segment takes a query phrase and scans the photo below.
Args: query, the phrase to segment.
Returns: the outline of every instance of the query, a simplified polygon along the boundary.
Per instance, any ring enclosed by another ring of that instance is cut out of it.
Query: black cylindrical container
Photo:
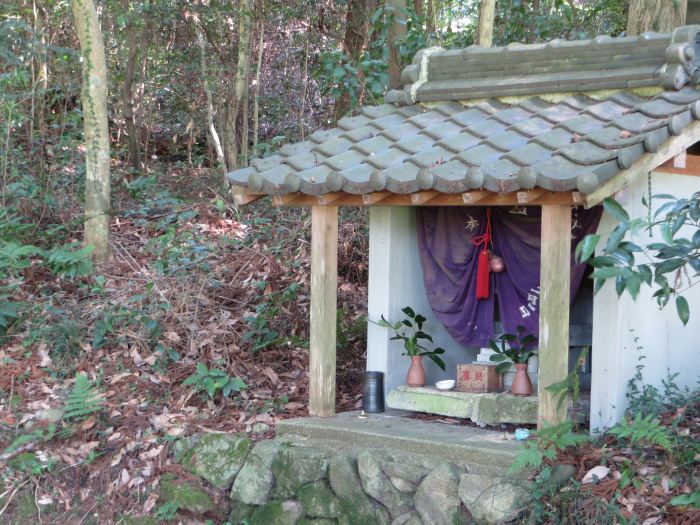
[[[362,409],[367,413],[379,413],[384,412],[385,408],[384,403],[384,373],[376,371],[366,371],[364,377],[363,388]]]

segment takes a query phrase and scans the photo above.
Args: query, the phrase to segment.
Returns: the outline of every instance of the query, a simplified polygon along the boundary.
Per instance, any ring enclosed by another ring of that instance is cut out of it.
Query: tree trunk
[[[677,27],[685,24],[687,5],[687,0],[630,0],[627,24],[627,35],[638,35],[648,31],[659,32],[669,32],[673,30]]]
[[[407,31],[406,19],[407,11],[406,0],[386,0],[386,6],[392,8],[392,20],[389,27],[388,42],[389,56],[388,69],[390,80],[390,88],[395,89],[401,86],[400,75],[401,77],[401,59],[397,42],[399,40],[406,35]]]
[[[206,102],[207,133],[212,147],[215,152],[217,161],[217,166],[223,170],[225,167],[224,155],[219,136],[214,123],[214,113],[212,95],[211,89],[209,85],[206,63],[206,46],[204,36],[201,27],[195,23],[198,44],[200,48],[200,71],[202,79],[203,88],[205,92]]]
[[[83,78],[82,102],[84,121],[84,135],[86,150],[85,221],[85,244],[94,246],[92,256],[97,261],[106,261],[110,256],[109,233],[110,189],[110,158],[107,103],[107,73],[103,40],[96,9],[93,0],[72,0],[72,8],[81,49]]]
[[[436,0],[427,0],[426,17],[426,32],[429,34],[435,33],[437,24],[436,21],[437,13],[435,4]]]
[[[495,6],[495,0],[481,0],[480,6],[478,32],[478,44],[483,47],[492,47]]]
[[[413,4],[415,13],[417,18],[421,19],[424,13],[423,4],[423,0],[413,0]]]
[[[377,0],[349,0],[346,14],[346,27],[343,44],[344,50],[352,63],[357,63],[357,62],[366,48],[368,41],[369,22],[372,14],[377,6]],[[343,116],[351,108],[351,95],[346,91],[337,99],[333,117],[337,120]],[[360,94],[357,99],[361,99]]]
[[[37,69],[36,90],[37,88],[36,108],[34,116],[34,127],[39,129],[39,132],[42,142],[46,136],[45,102],[47,94],[48,84],[48,80],[47,41],[45,31],[45,23],[47,16],[44,6],[38,0],[34,0],[33,5],[34,29],[35,34],[38,39],[37,51],[36,55],[37,61]],[[43,162],[39,165],[43,166]]]
[[[239,140],[247,144],[248,136],[240,136],[238,124],[243,104],[247,104],[248,96],[248,82],[251,46],[250,45],[252,12],[251,7],[251,0],[240,0],[239,7],[238,56],[232,98],[227,102],[226,113],[225,153],[226,166],[228,170],[235,170],[241,165],[245,165],[247,159],[239,159],[239,153],[247,148],[238,148]]]
[[[128,138],[128,160],[131,167],[135,170],[139,170],[141,166],[140,135],[135,119],[133,89],[139,46],[137,35],[137,29],[134,20],[134,15],[131,11],[130,6],[130,0],[123,0],[122,5],[128,20],[127,25],[127,59],[122,92],[122,100],[126,131]]]
[[[259,31],[258,52],[256,69],[255,73],[253,109],[253,155],[257,155],[257,148],[259,137],[259,104],[261,96],[261,87],[260,83],[264,49],[264,17],[262,11],[262,1],[259,10],[260,10],[259,19],[260,26]],[[303,132],[302,134],[302,141],[303,139]]]

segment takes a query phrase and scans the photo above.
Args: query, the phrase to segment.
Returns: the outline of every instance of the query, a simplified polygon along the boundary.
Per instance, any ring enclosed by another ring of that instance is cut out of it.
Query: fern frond
[[[73,387],[66,398],[65,407],[64,419],[78,421],[85,419],[90,415],[103,410],[102,399],[93,382],[88,379],[86,375],[81,373],[76,375]]]

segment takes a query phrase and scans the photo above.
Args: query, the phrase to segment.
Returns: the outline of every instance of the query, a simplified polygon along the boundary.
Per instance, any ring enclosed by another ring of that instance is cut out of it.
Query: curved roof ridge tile
[[[637,87],[660,87],[670,90],[680,90],[700,74],[700,53],[696,57],[696,46],[700,52],[700,24],[678,27],[673,33],[647,33],[637,36],[614,37],[600,36],[586,40],[555,40],[545,43],[530,44],[512,43],[506,46],[486,48],[473,46],[460,50],[445,50],[441,48],[430,48],[419,51],[411,63],[401,74],[402,88],[387,92],[385,101],[408,106],[423,101],[463,100],[516,95],[523,96],[548,93],[560,93],[574,90],[582,92]]]

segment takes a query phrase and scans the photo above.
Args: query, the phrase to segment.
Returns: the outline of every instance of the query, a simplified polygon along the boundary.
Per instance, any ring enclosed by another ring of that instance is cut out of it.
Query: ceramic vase
[[[532,385],[527,371],[528,363],[524,363],[515,365],[516,370],[511,389],[511,393],[514,395],[523,396],[530,396],[532,393]]]
[[[415,387],[420,387],[424,386],[426,381],[425,372],[422,360],[423,360],[423,356],[411,356],[411,364],[408,370],[406,380],[408,386]]]

